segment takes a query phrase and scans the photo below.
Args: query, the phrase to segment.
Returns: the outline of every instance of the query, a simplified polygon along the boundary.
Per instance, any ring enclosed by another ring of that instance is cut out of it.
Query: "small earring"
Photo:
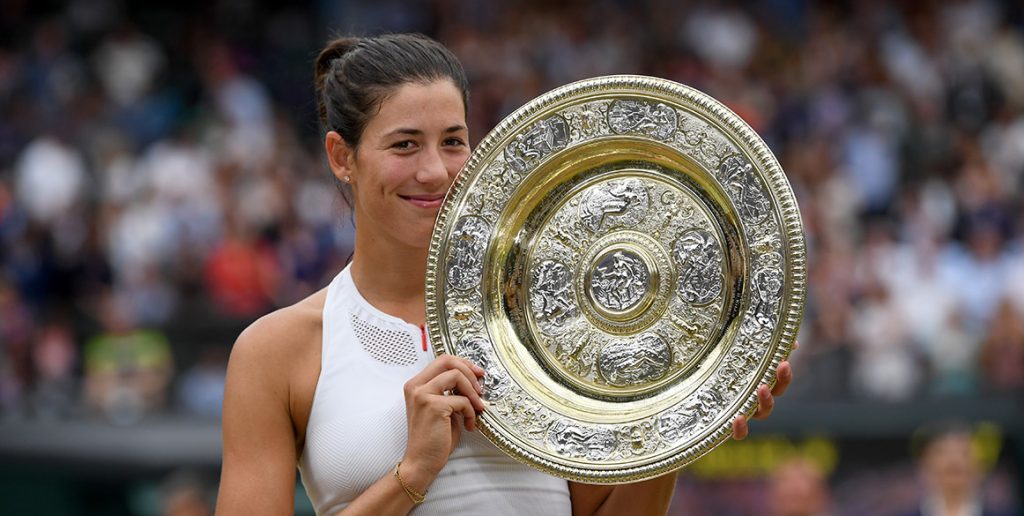
[[[346,183],[350,183],[350,176],[347,175],[343,177],[343,181]]]

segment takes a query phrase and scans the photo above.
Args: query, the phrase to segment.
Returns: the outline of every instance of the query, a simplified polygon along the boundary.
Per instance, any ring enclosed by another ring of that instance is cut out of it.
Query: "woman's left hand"
[[[757,419],[764,419],[770,415],[774,407],[774,396],[782,396],[792,381],[793,377],[792,369],[788,361],[784,361],[779,364],[776,373],[776,384],[771,388],[767,385],[760,385],[757,390],[758,400],[758,407],[752,418]],[[741,440],[748,436],[749,426],[746,416],[740,415],[733,422],[733,430],[732,435],[734,439]],[[793,351],[797,349],[799,344],[794,342]]]

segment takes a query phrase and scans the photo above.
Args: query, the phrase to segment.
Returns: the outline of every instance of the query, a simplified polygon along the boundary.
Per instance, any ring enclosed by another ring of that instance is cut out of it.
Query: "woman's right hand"
[[[476,429],[476,413],[484,411],[486,405],[481,397],[483,391],[479,380],[484,374],[484,369],[462,358],[451,355],[442,355],[434,360],[422,371],[404,384],[408,431],[408,440],[406,452],[401,462],[400,473],[404,481],[424,492],[446,463],[452,451],[458,443],[461,425],[469,432]]]

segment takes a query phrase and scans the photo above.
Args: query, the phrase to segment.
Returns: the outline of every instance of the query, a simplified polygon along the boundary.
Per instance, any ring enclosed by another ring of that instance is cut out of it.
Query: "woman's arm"
[[[294,492],[297,459],[296,442],[290,413],[288,357],[281,352],[288,349],[282,343],[295,341],[283,333],[287,316],[272,314],[256,322],[240,335],[232,350],[227,372],[222,420],[223,443],[224,447],[221,480],[217,503],[217,513],[230,515],[273,514],[290,514],[294,512]]]
[[[573,482],[569,483],[573,516],[636,515],[662,515],[667,513],[675,487],[676,471],[662,476],[640,482],[612,486],[584,484]],[[763,419],[770,415],[774,406],[774,396],[781,396],[792,382],[792,369],[788,362],[784,361],[778,366],[774,388],[763,385],[758,388],[758,406],[753,419]],[[738,416],[733,423],[733,438],[739,440],[745,438],[748,432],[748,424],[746,416]]]
[[[311,365],[307,345],[320,345],[319,309],[291,307],[263,317],[241,334],[232,351],[228,367],[223,414],[224,459],[217,508],[217,514],[291,514],[294,510],[294,490],[300,441],[293,414],[312,401],[312,389],[300,389],[300,382],[316,377],[318,360]],[[475,430],[475,412],[484,410],[478,377],[484,372],[464,359],[448,356],[435,360],[404,386],[411,439],[400,469],[402,480],[415,491],[424,493],[447,460],[459,437],[459,426],[464,425],[467,430]],[[413,507],[413,502],[391,469],[343,510],[341,514],[404,515]],[[345,443],[354,446],[373,446],[373,443]]]

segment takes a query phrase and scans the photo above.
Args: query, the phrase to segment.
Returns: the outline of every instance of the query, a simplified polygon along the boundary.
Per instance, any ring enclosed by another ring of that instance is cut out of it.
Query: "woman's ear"
[[[354,180],[355,149],[351,146],[335,131],[328,131],[325,137],[325,149],[332,172],[338,180],[348,184]]]

